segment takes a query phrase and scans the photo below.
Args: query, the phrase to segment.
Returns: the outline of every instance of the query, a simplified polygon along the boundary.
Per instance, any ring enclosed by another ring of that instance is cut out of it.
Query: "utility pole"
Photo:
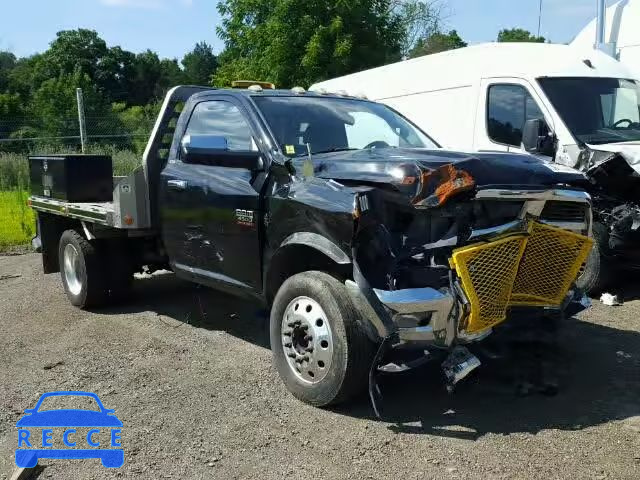
[[[538,27],[537,36],[540,37],[541,29],[541,22],[542,14],[543,0],[539,0],[539,12]]]
[[[80,135],[81,145],[81,149],[82,153],[86,153],[86,143],[87,139],[86,128],[85,116],[83,96],[83,92],[81,88],[77,88],[76,91],[77,103],[79,123]]]

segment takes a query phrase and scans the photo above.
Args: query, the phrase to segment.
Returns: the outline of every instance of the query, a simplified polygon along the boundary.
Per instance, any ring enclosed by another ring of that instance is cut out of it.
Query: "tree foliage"
[[[222,18],[222,25],[218,29],[218,34],[225,44],[225,50],[220,57],[221,65],[215,77],[216,85],[228,85],[233,79],[252,79],[270,81],[282,87],[297,85],[308,86],[317,81],[381,65],[401,58],[404,36],[402,18],[394,9],[391,0],[287,0],[277,1],[255,0],[223,0],[217,5]]]
[[[530,32],[526,30],[519,28],[514,28],[512,29],[504,29],[499,32],[497,39],[498,42],[522,42],[543,43],[547,40],[541,36],[539,37],[534,35]]]
[[[151,50],[136,54],[116,46],[110,47],[95,31],[83,29],[59,31],[46,51],[29,57],[17,59],[12,53],[0,51],[0,115],[4,120],[0,126],[0,138],[58,137],[77,136],[76,88],[83,88],[86,114],[91,119],[93,128],[100,132],[124,131],[141,135],[140,128],[149,128],[148,112],[157,110],[157,103],[172,86],[187,83],[207,84],[217,67],[216,58],[210,46],[202,41],[182,59],[183,70],[176,59],[163,59]],[[28,125],[18,125],[26,118],[30,120]],[[136,128],[135,119],[142,121]]]
[[[392,9],[400,18],[402,22],[402,28],[403,34],[401,48],[402,58],[410,57],[412,52],[421,42],[439,32],[439,28],[442,18],[442,12],[441,3],[437,0],[432,1],[418,0],[395,0],[392,4]]]
[[[66,30],[58,32],[46,51],[24,58],[16,58],[12,53],[0,51],[0,114],[5,120],[0,126],[0,138],[51,137],[61,139],[77,135],[76,88],[83,89],[87,117],[92,117],[94,128],[101,128],[96,122],[109,122],[111,127],[104,130],[130,132],[132,138],[144,138],[143,132],[153,120],[160,100],[171,86],[182,84],[214,84],[225,87],[237,79],[273,81],[279,87],[308,86],[318,81],[378,66],[413,55],[461,46],[465,44],[454,31],[447,34],[438,33],[440,18],[439,0],[219,0],[218,8],[223,20],[217,32],[226,47],[217,57],[209,43],[200,42],[180,60],[160,58],[152,49],[135,54],[118,46],[109,46],[95,31],[87,29]],[[35,119],[27,124],[9,124],[8,117]],[[132,140],[130,144],[138,148],[143,141]]]
[[[448,33],[436,32],[425,38],[419,39],[414,48],[409,53],[409,58],[413,58],[417,57],[465,47],[468,45],[459,35],[456,30],[452,30]]]
[[[212,47],[205,42],[201,42],[196,44],[195,48],[184,56],[182,63],[184,70],[184,74],[185,82],[192,85],[209,85],[217,69],[218,65],[217,57],[213,52]]]

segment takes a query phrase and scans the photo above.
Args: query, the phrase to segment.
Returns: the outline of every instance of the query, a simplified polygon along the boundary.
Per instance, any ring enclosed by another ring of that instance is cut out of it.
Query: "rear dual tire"
[[[99,307],[111,302],[121,301],[129,295],[132,286],[133,272],[129,263],[125,257],[119,253],[118,249],[113,249],[98,241],[89,241],[82,234],[75,230],[67,230],[61,235],[59,245],[59,258],[60,272],[64,289],[71,304],[77,307],[84,309]]]

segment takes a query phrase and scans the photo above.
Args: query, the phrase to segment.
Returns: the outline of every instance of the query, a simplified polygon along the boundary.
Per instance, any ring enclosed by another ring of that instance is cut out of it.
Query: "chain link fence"
[[[0,191],[28,188],[29,182],[27,155],[34,154],[80,153],[82,149],[79,120],[76,116],[49,119],[34,117],[0,117]],[[109,155],[113,158],[114,175],[129,175],[141,162],[143,152],[155,122],[155,118],[122,118],[114,116],[87,116],[85,120],[86,130],[85,153]]]
[[[79,120],[76,116],[49,119],[34,117],[0,117],[0,153],[28,153],[43,147],[81,150],[81,141]],[[153,128],[154,119],[146,118],[129,121],[123,120],[115,116],[87,116],[85,121],[86,125],[87,141],[89,148],[99,146],[103,147],[108,146],[114,149],[129,150],[139,153],[143,150]]]

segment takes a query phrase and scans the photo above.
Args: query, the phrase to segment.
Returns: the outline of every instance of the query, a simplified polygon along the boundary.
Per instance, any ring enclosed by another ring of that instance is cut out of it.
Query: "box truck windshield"
[[[636,141],[640,141],[640,86],[636,81],[612,78],[554,77],[538,79],[542,88],[567,127],[579,142],[592,145]]]

